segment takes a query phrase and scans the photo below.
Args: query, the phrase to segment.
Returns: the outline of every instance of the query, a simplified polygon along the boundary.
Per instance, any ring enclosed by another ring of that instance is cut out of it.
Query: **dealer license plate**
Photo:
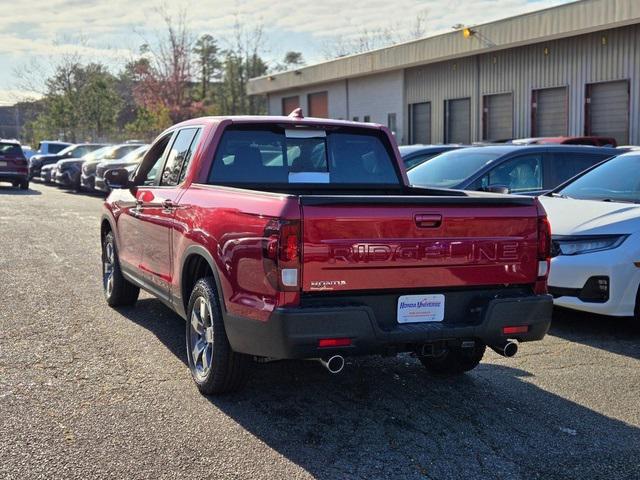
[[[398,323],[441,322],[444,318],[445,304],[445,296],[441,294],[426,294],[424,295],[407,295],[399,297],[397,305],[397,319]]]

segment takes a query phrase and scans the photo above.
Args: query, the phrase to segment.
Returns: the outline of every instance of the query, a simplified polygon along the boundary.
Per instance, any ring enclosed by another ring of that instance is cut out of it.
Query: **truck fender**
[[[180,292],[182,297],[183,281],[183,274],[188,258],[195,254],[203,257],[207,262],[211,271],[212,271],[217,295],[222,311],[223,319],[226,318],[227,314],[225,302],[221,285],[219,272],[216,263],[208,250],[204,247],[200,245],[191,245],[184,252],[180,265],[179,280]],[[181,298],[181,301],[177,301],[178,299],[174,297],[174,302],[176,310],[183,318],[187,317],[186,307],[185,306],[189,299],[185,298]]]

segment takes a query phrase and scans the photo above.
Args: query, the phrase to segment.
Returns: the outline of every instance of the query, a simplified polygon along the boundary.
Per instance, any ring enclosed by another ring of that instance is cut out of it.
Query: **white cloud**
[[[412,27],[418,14],[426,13],[425,31],[429,35],[449,30],[452,25],[460,23],[473,25],[567,2],[568,0],[460,0],[454,2],[443,2],[439,0],[351,0],[325,0],[321,2],[302,2],[298,0],[192,0],[165,4],[172,14],[184,8],[195,33],[211,33],[224,44],[233,42],[232,34],[236,17],[249,28],[262,23],[265,34],[265,44],[271,56],[278,57],[286,50],[302,50],[308,60],[319,60],[322,46],[336,38],[347,38],[359,35],[364,28],[371,30],[396,26],[402,31]],[[35,59],[48,62],[60,55],[73,53],[110,62],[127,59],[146,38],[151,38],[164,27],[158,12],[160,0],[19,0],[4,8],[0,20],[0,54],[3,60],[3,67],[0,71],[0,85],[15,89],[10,72]]]

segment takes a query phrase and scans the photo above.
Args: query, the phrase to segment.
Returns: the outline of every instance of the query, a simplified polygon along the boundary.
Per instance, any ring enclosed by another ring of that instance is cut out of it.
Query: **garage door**
[[[326,91],[310,94],[308,95],[309,115],[311,117],[324,118],[328,118],[328,95]]]
[[[299,96],[292,96],[290,97],[286,97],[282,99],[282,115],[286,116],[290,114],[293,110],[299,107]]]
[[[619,145],[629,144],[629,83],[625,81],[615,81],[587,85],[586,98],[586,110],[587,114],[585,131],[587,135],[614,137]]]
[[[483,102],[484,106],[483,111],[484,116],[483,129],[483,139],[494,141],[511,139],[513,136],[513,101],[511,92],[506,94],[487,95],[483,97]]]
[[[432,144],[431,135],[431,102],[426,102],[424,103],[419,103],[411,105],[411,143],[418,144]]]
[[[532,101],[533,122],[532,137],[544,137],[563,136],[567,135],[568,110],[567,91],[565,86],[560,88],[553,88],[534,90]]]
[[[445,101],[445,143],[470,143],[470,98],[450,100]]]

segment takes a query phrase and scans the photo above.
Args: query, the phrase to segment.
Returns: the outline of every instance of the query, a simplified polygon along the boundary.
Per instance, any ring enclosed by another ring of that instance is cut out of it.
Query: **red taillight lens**
[[[299,256],[299,222],[284,223],[280,228],[280,239],[279,237],[280,252],[279,257],[281,261],[287,262],[296,261]]]
[[[538,260],[548,260],[551,256],[551,229],[547,217],[538,217]]]
[[[341,347],[350,346],[352,342],[350,338],[327,338],[318,340],[318,347],[322,348],[331,347]]]
[[[502,331],[504,335],[515,334],[520,334],[527,333],[529,330],[529,326],[505,326],[507,327],[503,327]]]

